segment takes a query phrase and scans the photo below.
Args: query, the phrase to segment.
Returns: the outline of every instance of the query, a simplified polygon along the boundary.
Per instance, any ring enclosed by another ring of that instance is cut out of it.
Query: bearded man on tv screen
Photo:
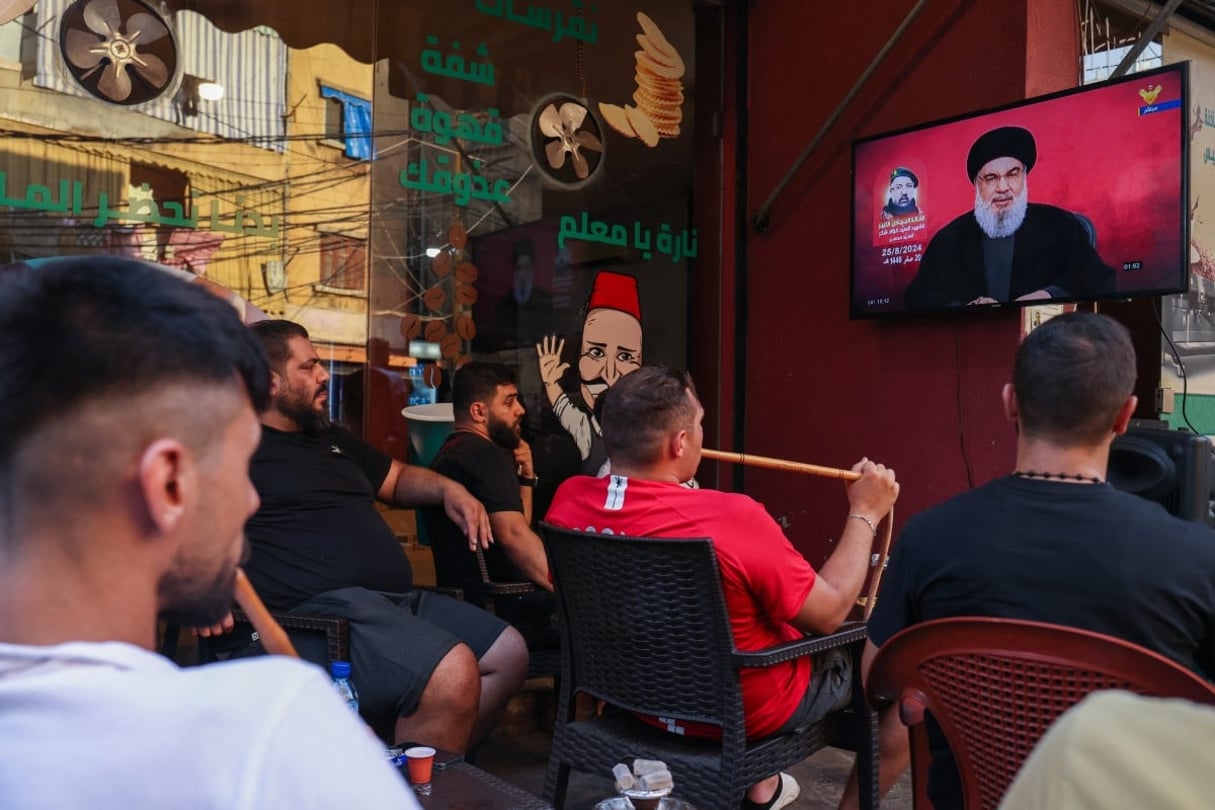
[[[891,172],[886,205],[881,209],[881,219],[886,220],[920,214],[917,197],[919,181],[917,176],[909,168],[899,166]]]
[[[907,309],[932,309],[1061,298],[1073,300],[1104,295],[1115,290],[1114,270],[1104,263],[1094,248],[1095,233],[1087,219],[1062,208],[1028,201],[1028,175],[1038,160],[1034,135],[1022,127],[1008,126],[989,131],[978,138],[969,151],[966,170],[975,190],[974,208],[940,229],[929,241],[916,276],[905,291]]]

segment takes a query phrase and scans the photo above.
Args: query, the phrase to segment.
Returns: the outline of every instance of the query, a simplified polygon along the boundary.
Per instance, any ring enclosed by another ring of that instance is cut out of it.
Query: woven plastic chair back
[[[722,725],[723,718],[742,718],[741,695],[731,661],[733,642],[721,588],[705,585],[720,581],[713,545],[706,539],[657,539],[575,533],[544,525],[543,530],[554,577],[563,633],[562,644],[569,648],[575,687],[616,706],[638,712]],[[630,586],[645,581],[645,589]]]
[[[917,780],[925,773],[929,755],[923,723],[925,710],[937,721],[954,754],[967,808],[996,808],[1027,756],[1055,719],[1090,693],[1105,689],[1122,689],[1144,695],[1184,698],[1203,703],[1215,703],[1215,690],[1205,680],[1167,658],[1125,641],[1093,632],[1044,623],[992,618],[952,618],[925,622],[900,631],[878,650],[865,687],[871,706],[899,701],[902,720],[912,728],[913,771]],[[917,799],[925,796],[923,783],[915,785]]]

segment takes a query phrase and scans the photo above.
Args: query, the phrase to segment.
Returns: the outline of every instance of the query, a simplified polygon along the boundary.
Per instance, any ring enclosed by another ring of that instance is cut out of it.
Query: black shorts
[[[846,650],[830,649],[812,657],[812,675],[802,699],[790,717],[774,734],[790,733],[796,729],[816,722],[849,704],[852,691],[852,659]]]
[[[361,714],[379,730],[389,728],[398,716],[407,716],[413,713],[430,678],[439,663],[456,644],[463,643],[470,647],[479,661],[509,625],[490,613],[458,600],[423,590],[408,591],[400,604],[385,596],[363,588],[346,588],[320,594],[298,605],[292,612],[343,616],[349,621],[352,680],[359,696]],[[315,661],[315,652],[301,650],[301,655]]]

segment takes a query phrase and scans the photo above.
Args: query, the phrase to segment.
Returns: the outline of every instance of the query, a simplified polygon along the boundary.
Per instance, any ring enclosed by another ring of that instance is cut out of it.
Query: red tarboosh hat
[[[587,311],[603,308],[625,312],[640,321],[641,319],[637,282],[635,277],[603,270],[596,275],[588,302]]]

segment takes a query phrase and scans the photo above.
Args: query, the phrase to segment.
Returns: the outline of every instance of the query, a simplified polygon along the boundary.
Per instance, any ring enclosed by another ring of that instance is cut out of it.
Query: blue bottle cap
[[[351,666],[350,662],[342,661],[333,661],[331,664],[331,673],[334,678],[349,678],[351,671]]]

